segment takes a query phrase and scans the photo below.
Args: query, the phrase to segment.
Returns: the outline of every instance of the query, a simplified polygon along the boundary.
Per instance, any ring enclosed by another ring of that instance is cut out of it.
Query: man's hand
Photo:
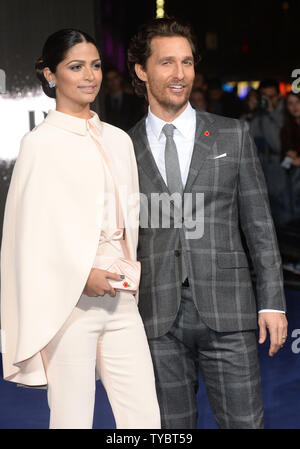
[[[269,329],[270,339],[270,343],[269,356],[273,357],[272,356],[276,354],[278,350],[282,347],[285,342],[287,335],[287,320],[285,314],[277,312],[263,312],[259,314],[258,322],[259,328],[259,343],[261,344],[265,342],[267,335],[267,329]]]
[[[112,273],[108,271],[95,268],[92,268],[83,292],[85,295],[93,297],[98,296],[104,296],[107,292],[110,296],[114,297],[116,294],[115,290],[112,288],[107,279],[121,280],[123,279],[120,275],[116,273]]]

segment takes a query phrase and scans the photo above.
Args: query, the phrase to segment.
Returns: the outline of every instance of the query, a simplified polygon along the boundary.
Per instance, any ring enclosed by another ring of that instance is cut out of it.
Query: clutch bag
[[[141,273],[141,266],[140,262],[124,258],[118,258],[100,255],[95,257],[94,267],[111,272],[119,274],[124,276],[124,279],[119,281],[112,279],[108,279],[109,284],[117,291],[128,291],[133,294],[136,294],[139,286]]]

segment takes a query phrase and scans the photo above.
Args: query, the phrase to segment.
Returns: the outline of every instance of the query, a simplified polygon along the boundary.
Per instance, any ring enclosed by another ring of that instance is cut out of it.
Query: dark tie
[[[166,137],[165,154],[165,165],[167,182],[168,188],[171,194],[178,193],[183,194],[183,187],[180,168],[177,149],[173,136],[174,131],[175,127],[171,124],[165,124],[162,130]],[[187,277],[187,271],[184,257],[182,251],[181,252],[182,280],[183,283]]]

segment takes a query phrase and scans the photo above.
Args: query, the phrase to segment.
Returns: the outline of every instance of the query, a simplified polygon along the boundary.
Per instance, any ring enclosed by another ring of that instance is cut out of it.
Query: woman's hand
[[[83,292],[85,295],[93,297],[98,296],[104,296],[107,292],[110,296],[114,297],[116,294],[115,290],[112,288],[107,279],[122,280],[122,277],[116,273],[112,273],[108,271],[95,268],[92,268],[84,289]]]

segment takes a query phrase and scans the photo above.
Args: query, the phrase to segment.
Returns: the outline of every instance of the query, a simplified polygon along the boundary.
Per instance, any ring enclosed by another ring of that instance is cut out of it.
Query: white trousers
[[[117,428],[125,429],[144,428],[160,428],[160,414],[156,394],[154,375],[151,357],[142,321],[134,298],[130,293],[119,293],[113,298],[108,295],[93,298],[82,295],[77,305],[64,325],[42,352],[48,383],[48,401],[50,409],[50,429],[92,428],[94,411],[96,372],[98,372],[105,388],[112,408]]]

